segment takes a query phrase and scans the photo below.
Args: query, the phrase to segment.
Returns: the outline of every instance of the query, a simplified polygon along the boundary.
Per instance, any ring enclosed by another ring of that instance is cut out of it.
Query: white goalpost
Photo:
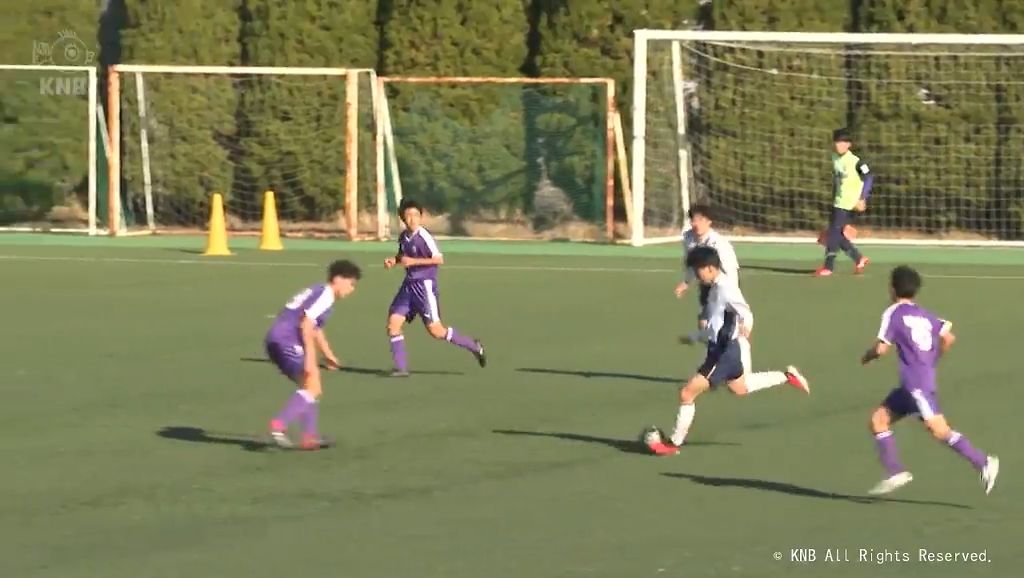
[[[5,116],[5,154],[0,164],[5,190],[0,203],[0,231],[79,233],[94,235],[100,232],[97,222],[97,69],[91,66],[22,65],[0,64],[0,75],[4,89],[0,96],[0,106]]]
[[[205,66],[119,64],[109,68],[107,91],[110,143],[109,219],[116,234],[189,232],[205,227],[209,214],[209,199],[214,192],[225,196],[228,230],[242,233],[259,231],[265,191],[274,191],[281,230],[286,233],[332,236],[342,233],[351,239],[386,237],[387,193],[381,160],[387,154],[383,96],[373,69],[341,68]]]
[[[692,202],[714,205],[721,226],[733,239],[752,242],[813,243],[827,222],[832,200],[831,132],[841,126],[853,131],[855,152],[867,162],[876,176],[867,212],[858,217],[859,243],[950,246],[1024,246],[1024,35],[881,34],[636,30],[634,40],[630,242],[635,246],[676,240],[688,225],[685,214]]]

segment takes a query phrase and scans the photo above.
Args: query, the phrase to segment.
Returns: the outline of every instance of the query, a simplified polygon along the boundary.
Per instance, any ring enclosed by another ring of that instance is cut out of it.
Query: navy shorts
[[[292,344],[284,343],[272,340],[266,340],[265,345],[266,353],[271,361],[279,370],[283,375],[296,382],[304,376],[304,350],[301,344]]]
[[[712,387],[740,378],[744,375],[744,369],[741,349],[738,340],[731,340],[724,345],[720,345],[716,343],[709,344],[705,359],[696,372],[705,377]]]
[[[401,315],[405,317],[407,322],[412,322],[418,315],[426,323],[440,322],[439,293],[436,281],[429,279],[423,280],[405,280],[393,300],[389,308],[389,315]]]
[[[942,414],[935,391],[919,388],[895,387],[883,401],[881,405],[888,409],[895,419],[916,415],[923,421]]]

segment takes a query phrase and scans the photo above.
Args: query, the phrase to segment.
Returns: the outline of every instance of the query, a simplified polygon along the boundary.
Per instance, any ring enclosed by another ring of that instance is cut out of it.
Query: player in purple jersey
[[[486,366],[486,358],[483,346],[478,340],[460,333],[453,327],[447,327],[441,323],[437,277],[438,267],[444,263],[443,256],[431,234],[422,225],[422,208],[414,200],[404,199],[399,208],[399,215],[405,227],[399,238],[399,249],[395,257],[384,260],[387,270],[399,265],[406,269],[405,278],[390,306],[387,328],[394,368],[391,376],[404,377],[409,376],[408,363],[402,330],[404,323],[411,322],[419,315],[430,335],[439,340],[445,340],[472,353],[481,367]]]
[[[318,449],[326,445],[317,432],[318,412],[317,404],[322,392],[317,352],[322,353],[329,368],[334,369],[340,365],[327,340],[322,329],[330,315],[335,300],[347,297],[354,291],[361,274],[360,268],[350,261],[341,260],[331,263],[328,269],[327,282],[314,285],[293,296],[277,316],[265,338],[265,348],[270,359],[282,373],[298,386],[281,411],[270,422],[271,439],[280,447],[291,448],[293,444],[287,434],[287,430],[292,421],[301,420],[303,425],[302,449]]]
[[[899,359],[900,385],[892,390],[872,414],[870,426],[876,441],[881,462],[888,476],[869,491],[873,494],[885,494],[904,486],[912,480],[912,476],[900,462],[890,426],[893,422],[910,415],[918,415],[932,435],[938,440],[947,444],[978,471],[986,494],[992,491],[999,471],[999,459],[994,456],[987,456],[971,445],[967,438],[949,426],[939,406],[937,398],[936,367],[940,357],[949,351],[955,340],[951,322],[939,318],[913,301],[922,284],[921,276],[911,267],[899,266],[891,272],[890,295],[893,303],[884,311],[876,342],[862,357],[862,363],[867,364],[887,353],[892,346],[896,347]]]

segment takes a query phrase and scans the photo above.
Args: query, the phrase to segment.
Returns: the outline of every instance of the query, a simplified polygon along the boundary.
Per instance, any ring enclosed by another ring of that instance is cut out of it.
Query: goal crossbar
[[[763,32],[639,29],[634,31],[635,39],[644,41],[663,40],[718,42],[773,42],[835,44],[909,44],[913,45],[930,44],[961,45],[1024,45],[1024,34],[897,33],[827,33],[805,32]]]

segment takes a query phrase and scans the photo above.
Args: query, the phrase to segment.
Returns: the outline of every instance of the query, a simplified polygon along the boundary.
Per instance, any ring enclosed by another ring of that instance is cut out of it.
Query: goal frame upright
[[[107,86],[107,129],[110,148],[108,157],[109,181],[108,190],[109,236],[128,234],[121,220],[121,74],[134,73],[139,80],[145,73],[194,75],[309,76],[335,76],[346,86],[344,126],[339,128],[345,132],[345,181],[343,204],[345,208],[346,229],[350,240],[361,240],[358,231],[358,178],[359,74],[368,74],[375,128],[375,139],[383,137],[382,112],[387,106],[378,102],[382,95],[378,93],[378,78],[375,70],[364,68],[223,66],[130,64],[115,64],[108,67]],[[157,228],[152,210],[153,200],[149,177],[150,171],[148,139],[145,129],[145,123],[141,121],[139,138],[142,151],[143,183],[146,207],[148,232],[156,232]],[[379,183],[383,182],[382,166],[378,163],[376,178],[378,195],[383,192]],[[144,103],[138,111],[143,120],[146,113]]]
[[[680,206],[688,207],[691,201],[689,182],[692,177],[692,166],[686,132],[686,108],[683,102],[683,85],[686,80],[678,59],[679,48],[683,42],[752,43],[750,47],[756,48],[757,43],[853,45],[890,45],[1009,46],[1024,46],[1024,34],[891,33],[754,32],[648,29],[636,29],[634,33],[634,45],[630,174],[632,178],[632,211],[634,218],[630,220],[630,244],[637,246],[676,241],[679,237],[646,238],[644,219],[646,187],[646,168],[648,73],[648,48],[652,41],[672,42],[673,63],[673,94],[677,117],[678,187]],[[944,246],[985,246],[1024,247],[1024,241],[927,239],[859,238],[858,244]],[[731,236],[732,240],[765,243],[816,243],[816,237],[766,236]],[[689,225],[684,215],[684,229]]]
[[[614,214],[616,151],[616,129],[615,118],[617,113],[616,96],[616,83],[614,79],[605,77],[496,77],[474,76],[381,76],[379,79],[381,90],[388,84],[453,84],[544,85],[596,85],[605,87],[605,148],[604,153],[605,169],[604,198],[605,208],[605,218],[604,227],[606,238],[609,242],[614,241]],[[383,113],[386,134],[392,138],[389,112]],[[624,185],[624,189],[628,188],[628,174],[619,175]],[[400,201],[401,195],[400,189],[395,193]],[[386,104],[386,95],[380,101]]]

